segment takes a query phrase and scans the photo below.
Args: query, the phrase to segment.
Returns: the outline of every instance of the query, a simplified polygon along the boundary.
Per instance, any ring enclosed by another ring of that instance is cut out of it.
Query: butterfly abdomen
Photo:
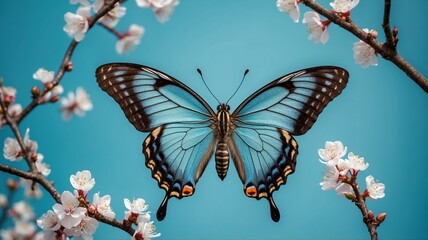
[[[229,153],[227,144],[224,139],[220,139],[217,145],[215,155],[216,169],[217,173],[221,180],[223,180],[226,176],[228,170],[229,164]]]

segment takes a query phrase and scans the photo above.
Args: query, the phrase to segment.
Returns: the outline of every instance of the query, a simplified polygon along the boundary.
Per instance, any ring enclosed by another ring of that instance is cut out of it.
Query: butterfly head
[[[217,111],[220,112],[229,112],[230,108],[229,104],[228,106],[227,103],[221,103],[221,104],[217,106]]]

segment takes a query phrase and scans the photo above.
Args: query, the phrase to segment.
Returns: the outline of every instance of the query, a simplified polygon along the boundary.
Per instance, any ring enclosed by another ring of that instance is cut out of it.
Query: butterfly
[[[254,93],[244,101],[231,113],[227,103],[220,103],[215,112],[204,99],[180,81],[154,68],[130,63],[113,63],[100,66],[96,71],[96,77],[100,88],[109,94],[120,106],[130,123],[140,132],[149,132],[142,145],[146,166],[151,170],[152,176],[166,192],[165,196],[157,212],[157,219],[161,221],[166,217],[168,199],[174,197],[179,199],[194,195],[197,183],[214,153],[217,175],[223,180],[227,173],[231,157],[243,186],[244,195],[257,199],[266,198],[270,205],[271,219],[276,222],[280,220],[280,213],[273,198],[273,192],[279,189],[287,180],[287,176],[295,171],[296,159],[298,152],[298,145],[293,136],[304,134],[311,128],[326,105],[342,92],[348,82],[349,74],[345,69],[333,66],[323,66],[304,69],[285,75],[271,82]]]

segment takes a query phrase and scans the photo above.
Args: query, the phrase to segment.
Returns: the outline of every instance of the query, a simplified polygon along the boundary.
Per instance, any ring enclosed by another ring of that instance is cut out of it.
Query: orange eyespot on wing
[[[244,187],[244,191],[246,195],[246,196],[251,197],[256,197],[257,195],[257,188],[254,186],[250,186],[248,187]]]
[[[191,186],[185,185],[182,190],[182,194],[184,197],[191,196],[194,192],[194,188]]]

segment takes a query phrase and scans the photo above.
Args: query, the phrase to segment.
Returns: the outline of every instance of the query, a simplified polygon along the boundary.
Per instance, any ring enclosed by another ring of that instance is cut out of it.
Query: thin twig
[[[384,9],[383,23],[382,26],[386,37],[386,41],[385,44],[390,48],[395,50],[396,49],[396,45],[394,39],[390,26],[390,14],[391,4],[391,0],[385,0]]]
[[[352,178],[346,183],[350,184],[353,190],[355,195],[355,199],[353,200],[355,204],[360,210],[363,216],[363,221],[366,225],[371,237],[371,240],[377,240],[378,238],[377,232],[376,229],[379,225],[374,220],[374,219],[369,217],[369,212],[366,205],[365,200],[361,194],[360,195],[358,184],[356,180],[356,178]]]
[[[60,195],[58,192],[55,188],[52,182],[51,182],[38,172],[27,172],[8,166],[1,164],[0,165],[0,171],[6,172],[16,176],[31,180],[38,183],[45,188],[48,193],[54,198],[56,202],[60,203],[61,202]]]
[[[53,87],[57,86],[63,78],[65,71],[69,63],[73,53],[75,49],[79,42],[78,42],[73,39],[69,45],[68,49],[67,49],[60,66],[55,77],[53,81],[52,80]],[[16,121],[19,124],[25,116],[26,116],[36,107],[40,104],[40,100],[51,90],[45,88],[38,97],[34,98],[32,102],[23,110],[19,116],[17,116]],[[116,3],[122,0],[112,0],[103,8],[90,18],[88,20],[89,26],[88,31],[92,28],[97,21],[99,19],[115,7]]]
[[[101,26],[114,35],[119,39],[120,39],[125,35],[121,33],[115,29],[110,27],[111,26],[108,26],[102,22],[97,22],[97,24]]]
[[[7,124],[9,124],[9,125],[13,132],[24,156],[24,158],[30,168],[30,171],[35,172],[36,172],[36,168],[34,163],[31,159],[30,153],[25,145],[21,135],[19,131],[17,122],[10,116],[7,110],[5,102],[3,101],[3,97],[1,91],[0,92],[0,106]],[[0,81],[0,89],[1,87],[2,89],[3,85]]]
[[[351,22],[344,21],[333,12],[323,7],[314,0],[300,0],[300,2],[341,27],[354,35],[358,38],[374,48],[376,52],[380,54],[383,58],[393,63],[405,73],[417,84],[426,92],[428,93],[428,79],[419,72],[393,49],[389,47],[385,44],[383,44],[369,34],[365,32],[355,24]]]

